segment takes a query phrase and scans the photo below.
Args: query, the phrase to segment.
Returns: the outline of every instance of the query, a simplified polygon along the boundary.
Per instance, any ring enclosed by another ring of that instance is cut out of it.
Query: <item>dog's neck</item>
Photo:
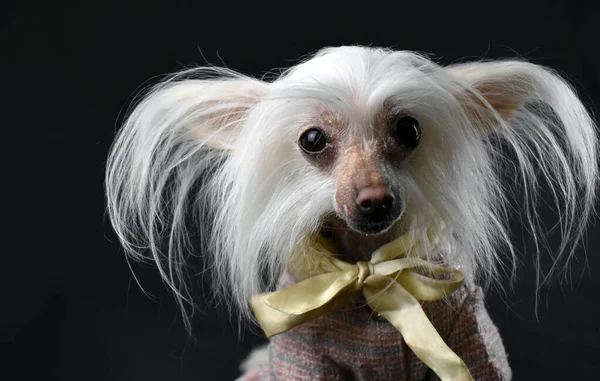
[[[336,219],[329,222],[321,233],[334,244],[336,251],[339,255],[339,259],[351,263],[355,263],[358,261],[367,261],[371,259],[372,253],[385,244],[397,238],[398,233],[397,229],[391,229],[381,234],[373,235],[367,235],[357,232],[349,227],[342,221]]]

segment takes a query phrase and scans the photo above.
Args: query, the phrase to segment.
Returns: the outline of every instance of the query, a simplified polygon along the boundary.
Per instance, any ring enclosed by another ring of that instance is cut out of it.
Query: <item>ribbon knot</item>
[[[365,281],[369,276],[375,273],[375,269],[374,265],[370,262],[364,261],[360,261],[356,263],[358,270],[356,285],[356,290],[362,289]]]
[[[282,333],[300,324],[310,321],[342,307],[354,298],[363,295],[369,307],[395,327],[402,335],[406,343],[420,359],[432,369],[443,381],[454,380],[466,381],[473,380],[465,364],[444,342],[425,314],[419,301],[432,301],[439,300],[451,294],[463,284],[464,276],[460,271],[438,265],[416,258],[404,258],[411,242],[409,235],[405,235],[381,247],[373,253],[370,262],[360,261],[353,265],[334,258],[323,245],[316,244],[317,250],[324,254],[317,258],[311,257],[311,261],[326,260],[322,267],[337,270],[310,277],[285,289],[252,297],[250,301],[256,317],[268,338]],[[442,275],[443,280],[436,276]]]

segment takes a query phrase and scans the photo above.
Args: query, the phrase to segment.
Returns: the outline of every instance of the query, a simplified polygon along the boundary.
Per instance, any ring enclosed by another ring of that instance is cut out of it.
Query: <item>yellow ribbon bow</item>
[[[350,299],[359,297],[361,292],[369,306],[397,329],[413,352],[443,380],[473,380],[464,362],[447,346],[425,314],[419,301],[434,301],[439,300],[452,293],[462,285],[465,276],[459,271],[438,265],[416,258],[404,258],[410,243],[410,235],[405,235],[377,249],[369,262],[359,262],[353,265],[334,258],[330,255],[321,257],[327,261],[324,267],[335,271],[310,277],[285,289],[252,297],[250,302],[256,317],[267,337],[282,333],[298,325],[316,318],[341,307]],[[438,279],[426,276],[415,270],[422,269],[433,275],[443,275],[452,279]],[[327,252],[323,244],[319,249]]]

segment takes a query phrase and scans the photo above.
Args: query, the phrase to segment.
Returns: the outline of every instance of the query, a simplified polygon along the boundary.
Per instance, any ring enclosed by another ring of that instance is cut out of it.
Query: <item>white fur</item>
[[[249,318],[248,298],[274,285],[291,253],[319,228],[324,215],[334,213],[335,180],[308,164],[297,147],[298,134],[326,108],[349,121],[349,134],[369,135],[371,119],[384,102],[391,102],[396,110],[417,116],[423,127],[423,139],[402,175],[407,207],[402,223],[416,235],[425,233],[425,228],[446,225],[448,233],[442,239],[452,247],[452,261],[483,282],[497,279],[498,264],[516,266],[507,223],[510,208],[522,214],[540,251],[546,239],[535,207],[543,183],[550,183],[560,215],[562,245],[555,255],[556,264],[561,253],[571,256],[593,211],[597,177],[597,140],[592,119],[569,85],[550,70],[530,63],[515,61],[480,62],[442,67],[423,56],[410,52],[358,47],[327,48],[268,83],[219,68],[199,68],[180,73],[151,90],[135,108],[120,131],[109,156],[106,181],[109,214],[114,227],[128,254],[138,259],[151,258],[182,305],[191,301],[185,274],[185,259],[194,250],[187,235],[213,226],[202,238],[208,243],[203,251],[215,275],[215,292]],[[481,83],[497,87],[523,103],[508,120],[492,110],[495,128],[488,134],[480,127],[490,105],[479,91]],[[512,185],[520,185],[525,197],[521,205],[507,202]],[[501,184],[499,174],[504,168],[514,174],[515,184]],[[514,261],[503,262],[499,253],[512,252]],[[508,148],[514,160],[510,162],[501,144]],[[477,111],[474,116],[467,113],[465,106]]]

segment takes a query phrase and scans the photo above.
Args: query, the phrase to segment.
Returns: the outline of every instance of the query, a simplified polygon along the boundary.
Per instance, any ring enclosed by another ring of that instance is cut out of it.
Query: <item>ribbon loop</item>
[[[377,312],[400,332],[406,343],[421,360],[426,364],[444,381],[470,381],[472,378],[465,364],[444,342],[428,319],[420,305],[419,300],[430,301],[440,300],[453,292],[463,284],[464,276],[460,271],[437,265],[415,258],[402,258],[408,250],[410,239],[405,235],[383,246],[372,255],[371,261],[359,261],[354,265],[332,258],[331,253],[323,253],[330,266],[340,270],[313,276],[282,290],[252,297],[250,301],[256,317],[268,337],[284,332],[300,324],[317,318],[342,306],[361,292],[372,309]],[[422,269],[431,276],[424,275],[418,271]],[[444,275],[444,280],[433,277]],[[321,246],[321,250],[327,250]]]

